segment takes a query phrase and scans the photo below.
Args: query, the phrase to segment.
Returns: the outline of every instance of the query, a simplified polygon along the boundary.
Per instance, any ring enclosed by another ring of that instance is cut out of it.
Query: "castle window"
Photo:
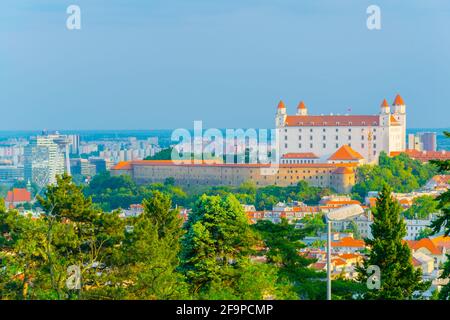
[[[350,128],[349,127],[348,132],[351,132],[353,130]],[[351,123],[350,122],[350,124],[351,124]]]
[[[324,140],[326,140],[326,136],[324,134],[323,139]]]
[[[373,147],[375,150],[377,146],[374,142]]]
[[[361,145],[362,150],[363,149],[364,149],[365,146],[363,142]]]
[[[285,148],[288,148],[288,144],[285,144]]]
[[[325,149],[326,148],[326,144],[323,144],[323,148]]]
[[[310,141],[314,140],[313,139],[313,136],[310,136]]]
[[[351,140],[351,135],[349,135],[348,138],[348,140]]]
[[[364,135],[362,135],[361,138],[361,140],[364,140]]]
[[[339,130],[340,129],[336,128],[336,132],[339,132]]]
[[[323,132],[326,132],[326,130],[327,129],[323,128]],[[325,121],[324,126],[326,123]]]
[[[336,144],[336,148],[339,148],[339,144],[337,142]]]
[[[302,132],[302,130],[303,129],[299,128],[299,132]]]
[[[284,129],[284,132],[287,133],[287,129]]]
[[[313,131],[312,127],[310,130],[311,134]]]
[[[299,144],[299,148],[301,149],[302,148],[302,144]]]
[[[376,140],[376,135],[374,135],[373,138],[373,140]]]
[[[299,140],[302,140],[302,136],[299,136]]]
[[[311,142],[310,147],[311,148],[313,148],[313,144]]]
[[[338,136],[336,136],[336,140],[338,140]]]

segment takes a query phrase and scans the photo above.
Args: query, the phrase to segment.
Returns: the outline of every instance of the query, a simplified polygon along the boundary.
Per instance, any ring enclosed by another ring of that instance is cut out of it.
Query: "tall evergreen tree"
[[[195,206],[186,225],[187,232],[183,240],[183,250],[181,255],[183,262],[182,269],[193,288],[194,293],[205,292],[214,281],[231,281],[234,269],[238,268],[242,260],[248,253],[254,243],[249,225],[240,203],[230,194],[223,198],[219,196],[201,196]]]
[[[122,250],[122,261],[119,262],[120,266],[121,279],[126,279],[127,286],[124,298],[131,299],[178,299],[186,297],[185,283],[181,274],[176,271],[179,265],[180,239],[183,233],[181,217],[178,210],[171,209],[172,203],[169,195],[154,191],[151,197],[143,201],[144,210],[143,214],[129,222],[131,229],[127,234]]]
[[[414,270],[411,252],[407,244],[402,240],[406,235],[406,229],[405,224],[400,214],[401,210],[399,203],[392,197],[390,187],[384,185],[377,199],[376,206],[373,210],[373,216],[374,220],[371,228],[373,239],[364,239],[370,248],[368,256],[363,265],[358,268],[358,280],[364,284],[372,274],[367,273],[369,266],[377,266],[380,270],[380,288],[367,291],[364,295],[364,299],[401,300],[410,299],[414,298],[414,293],[426,290],[428,284],[421,281],[421,270]]]
[[[439,233],[443,229],[446,236],[450,236],[450,190],[447,191],[438,196],[436,199],[439,203],[437,207],[441,212],[438,216],[432,223],[433,233]],[[437,166],[440,173],[445,174],[449,174],[450,170],[450,160],[433,160],[430,162]],[[443,267],[443,271],[441,275],[441,279],[450,278],[450,254],[447,254],[447,260]],[[445,300],[450,300],[450,282],[444,286],[439,294],[439,298]],[[450,132],[444,132],[445,136],[450,139]]]

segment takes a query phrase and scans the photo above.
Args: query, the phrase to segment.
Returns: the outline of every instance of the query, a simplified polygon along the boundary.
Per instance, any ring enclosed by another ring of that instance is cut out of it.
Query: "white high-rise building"
[[[406,106],[401,96],[397,95],[391,108],[384,98],[379,114],[373,115],[309,115],[308,110],[303,101],[298,105],[296,115],[288,115],[284,103],[280,101],[277,111],[275,121],[279,140],[278,145],[280,159],[289,154],[300,156],[305,153],[317,155],[321,162],[327,162],[332,155],[334,159],[339,156],[340,151],[345,146],[344,154],[354,154],[355,159],[361,156],[365,162],[371,163],[378,161],[379,154],[383,151],[387,153],[402,151],[406,150]]]
[[[56,183],[56,175],[60,175],[64,173],[65,169],[65,153],[55,141],[55,136],[49,135],[41,135],[43,136],[32,137],[29,144],[25,148],[25,154],[24,175],[25,179],[35,183],[40,186],[44,186],[48,184],[52,184]]]

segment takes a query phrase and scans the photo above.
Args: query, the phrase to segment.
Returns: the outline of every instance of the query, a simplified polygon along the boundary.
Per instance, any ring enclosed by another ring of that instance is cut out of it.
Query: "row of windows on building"
[[[361,149],[365,149],[366,145],[365,143],[361,143]],[[312,143],[310,143],[309,146],[312,150],[314,148],[314,144]],[[322,144],[323,149],[326,149],[327,145],[328,144],[324,144],[326,143]],[[375,142],[373,145],[373,149],[375,149],[377,148],[377,144]],[[300,143],[298,146],[299,149],[303,148],[303,145]],[[340,144],[336,143],[335,146],[336,149],[338,149]],[[288,148],[288,144],[286,143],[284,144],[286,150]],[[352,147],[351,143],[346,144],[351,147]],[[376,154],[376,153],[377,152],[373,153]]]
[[[316,160],[310,159],[298,159],[294,160],[282,160],[282,163],[285,164],[312,164],[316,162]]]
[[[322,137],[323,142],[327,140],[327,138],[324,134]],[[285,141],[289,140],[288,139],[288,135],[285,135],[284,138]],[[302,141],[302,135],[298,136],[298,140],[301,141]],[[348,138],[349,141],[353,140],[352,139],[352,135],[349,135]],[[362,135],[361,138],[362,141],[364,141],[366,136]],[[309,140],[312,141],[314,136],[310,135],[312,136],[309,136]],[[335,138],[336,142],[337,141],[339,140],[339,136],[336,135]],[[376,140],[376,135],[372,137],[374,139],[372,140]]]
[[[322,132],[326,133],[328,131],[325,127],[324,129],[323,127]],[[313,133],[315,129],[311,128],[310,127],[309,132]],[[365,128],[361,128],[360,132],[364,132],[366,131]],[[298,132],[304,132],[301,127],[300,129],[299,127]],[[352,128],[348,128],[347,130],[348,132],[352,132]],[[337,129],[336,127],[335,132],[339,132],[340,131],[338,127]],[[284,129],[284,132],[287,133],[288,131],[288,129]],[[375,132],[376,132],[376,128],[373,128],[372,131]],[[321,131],[317,129],[316,129],[315,131]],[[307,131],[306,128],[305,131]]]

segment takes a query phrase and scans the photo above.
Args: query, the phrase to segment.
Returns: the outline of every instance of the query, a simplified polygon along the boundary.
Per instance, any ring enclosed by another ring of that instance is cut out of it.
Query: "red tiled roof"
[[[325,205],[341,205],[356,204],[361,205],[361,202],[357,200],[329,200],[324,202]]]
[[[350,146],[346,145],[342,145],[332,156],[330,156],[329,160],[359,160],[364,158],[357,151],[353,150]]]
[[[381,107],[389,107],[389,105],[386,99],[384,99],[381,105]]]
[[[283,159],[318,159],[319,157],[315,154],[311,152],[306,152],[304,153],[288,153],[283,155],[282,158]]]
[[[281,99],[280,101],[277,108],[280,109],[284,109],[285,107],[285,105],[283,101]]]
[[[379,116],[375,115],[322,115],[324,116],[316,115],[293,115],[287,116],[285,122],[287,126],[369,126],[367,125],[375,126],[379,126]]]
[[[333,247],[358,247],[362,248],[365,247],[365,242],[362,240],[352,239],[354,238],[349,237],[345,237],[340,240],[341,241],[332,242],[331,245]]]
[[[447,237],[440,235],[442,236],[440,236],[430,239],[433,243],[436,246],[442,248],[446,248],[448,252],[449,250],[450,252],[450,236],[447,236]]]
[[[415,240],[408,240],[406,241],[409,247],[413,250],[417,250],[421,248],[426,248],[431,254],[435,255],[439,255],[442,253],[440,249],[436,247],[436,245],[428,238],[424,238],[417,241]]]
[[[10,203],[19,202],[30,202],[31,200],[31,194],[27,189],[21,188],[15,188],[11,191],[8,191],[7,196],[5,200],[7,202],[12,202]]]
[[[298,109],[306,109],[306,107],[304,101],[301,101],[298,106]]]
[[[412,158],[423,162],[427,162],[430,160],[449,160],[450,158],[450,152],[445,150],[441,151],[420,151],[412,149],[407,149],[409,150],[392,152],[390,154],[391,157],[397,156],[402,153],[406,154]]]
[[[405,105],[403,98],[398,94],[397,95],[393,103],[394,107],[396,105]]]

